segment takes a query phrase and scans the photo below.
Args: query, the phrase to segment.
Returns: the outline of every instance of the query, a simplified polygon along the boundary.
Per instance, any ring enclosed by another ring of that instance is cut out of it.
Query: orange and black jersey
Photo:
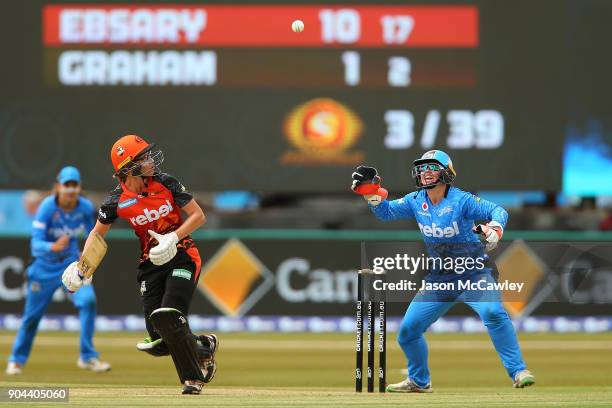
[[[98,215],[98,220],[104,224],[111,224],[118,218],[125,219],[133,228],[140,241],[141,249],[141,262],[148,259],[149,250],[158,243],[147,233],[149,229],[161,234],[167,234],[179,228],[183,221],[180,208],[188,204],[194,198],[177,179],[170,175],[164,173],[147,179],[146,188],[139,194],[127,190],[123,184],[119,184],[110,194],[101,206]],[[182,239],[178,245],[179,249],[183,248],[193,258],[195,263],[199,266],[199,255],[192,238],[188,236]]]

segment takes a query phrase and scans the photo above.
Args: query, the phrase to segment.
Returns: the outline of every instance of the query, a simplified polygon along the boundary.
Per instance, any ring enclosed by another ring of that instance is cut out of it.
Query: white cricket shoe
[[[514,388],[523,388],[535,384],[535,377],[530,371],[525,369],[515,374],[514,378],[514,382],[513,384]]]
[[[432,393],[433,391],[432,387],[430,383],[423,387],[418,386],[415,382],[408,378],[403,381],[399,383],[394,384],[390,384],[386,387],[386,391],[392,393]]]
[[[6,375],[12,375],[10,376],[18,375],[22,374],[22,366],[19,364],[15,362],[9,362],[5,371]]]
[[[93,358],[86,362],[79,358],[77,365],[79,368],[96,372],[106,372],[111,370],[111,365],[107,362],[103,362],[96,358]]]

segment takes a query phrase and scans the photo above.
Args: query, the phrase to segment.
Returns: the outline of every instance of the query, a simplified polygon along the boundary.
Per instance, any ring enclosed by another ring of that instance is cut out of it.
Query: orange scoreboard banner
[[[46,5],[43,10],[43,41],[45,46],[55,46],[81,44],[111,47],[115,44],[138,47],[145,45],[155,46],[214,47],[327,47],[348,46],[359,48],[391,47],[428,48],[476,48],[479,43],[479,9],[472,5],[423,5],[401,6],[365,5],[359,6],[341,5],[218,5],[74,4]],[[305,22],[305,31],[299,34],[289,35],[291,24],[296,18]]]

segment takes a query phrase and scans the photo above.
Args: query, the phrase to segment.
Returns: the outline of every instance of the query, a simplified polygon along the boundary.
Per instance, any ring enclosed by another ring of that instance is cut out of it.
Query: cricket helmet
[[[159,150],[153,150],[156,144],[146,142],[144,139],[136,135],[125,135],[116,141],[111,148],[111,160],[115,171],[115,175],[120,176],[124,176],[130,174],[136,176],[141,175],[140,170],[143,160],[152,160],[155,168],[154,174],[161,172],[159,167],[163,161],[163,153]]]

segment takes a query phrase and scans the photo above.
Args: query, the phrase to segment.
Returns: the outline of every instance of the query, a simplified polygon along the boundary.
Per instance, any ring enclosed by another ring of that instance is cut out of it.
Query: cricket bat
[[[92,238],[87,246],[84,250],[77,265],[78,268],[81,272],[84,278],[90,278],[102,261],[107,251],[107,244],[101,235],[96,232],[92,232]]]

